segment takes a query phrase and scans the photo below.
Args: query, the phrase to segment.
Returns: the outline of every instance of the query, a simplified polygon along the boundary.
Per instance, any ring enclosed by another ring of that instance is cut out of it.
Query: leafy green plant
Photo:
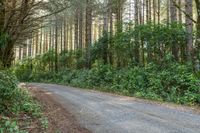
[[[40,118],[40,123],[41,121],[42,127],[43,129],[47,129],[49,124],[48,122],[48,118],[44,117],[42,118]]]
[[[0,123],[1,127],[0,125],[0,133],[6,133],[4,132],[13,133],[26,133],[24,131],[20,131],[18,125],[17,127],[17,122],[15,121],[11,121],[7,119],[2,118],[5,120],[1,120]]]
[[[0,72],[0,112],[5,111],[9,108],[10,108],[10,107],[15,100],[15,96],[17,93],[17,83],[18,83],[15,77],[16,76],[13,76],[6,72]]]
[[[8,132],[11,133],[24,133],[27,131],[21,131],[18,121],[19,120],[18,117],[19,117],[23,114],[28,116],[32,119],[39,118],[37,119],[41,118],[42,114],[41,106],[35,101],[33,99],[29,94],[27,91],[17,88],[18,82],[15,76],[14,76],[8,72],[5,72],[1,71],[0,73],[0,133]]]

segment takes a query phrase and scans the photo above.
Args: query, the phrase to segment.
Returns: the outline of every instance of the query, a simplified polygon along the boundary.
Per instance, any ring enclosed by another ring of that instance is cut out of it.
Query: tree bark
[[[75,50],[79,48],[79,45],[78,47],[79,44],[78,45],[79,42],[79,35],[78,37],[79,31],[79,10],[77,7],[75,10],[75,11],[74,25],[75,25],[74,39],[74,48]]]
[[[170,0],[170,13],[171,23],[177,23],[177,7],[175,6],[176,0]],[[178,44],[177,44],[173,42],[171,43],[173,43],[172,46],[172,55],[173,55],[175,60],[178,61],[179,61],[179,49]]]
[[[85,44],[86,48],[87,60],[86,58],[87,62],[86,67],[89,68],[91,67],[90,54],[89,47],[91,46],[92,40],[92,0],[86,0],[87,4],[86,11],[86,21],[85,25],[86,23],[85,28],[86,28],[85,31],[85,36],[86,34],[85,40]]]
[[[187,56],[189,62],[192,58],[191,58],[193,50],[193,22],[190,18],[186,16],[185,19],[186,17],[186,29],[189,34],[187,40]],[[191,0],[185,0],[185,10],[190,17],[194,16],[193,15],[193,5]]]

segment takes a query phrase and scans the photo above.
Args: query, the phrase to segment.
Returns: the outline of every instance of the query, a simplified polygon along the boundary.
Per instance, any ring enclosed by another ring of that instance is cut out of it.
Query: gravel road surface
[[[114,95],[105,93],[80,89],[58,85],[48,84],[43,84],[31,83],[27,85],[30,85],[49,92],[49,94],[53,94],[56,100],[73,113],[82,126],[86,128],[95,133],[200,133],[200,114],[194,112],[190,109],[184,107],[172,105],[165,104],[161,104],[150,102],[146,102],[145,100],[141,100],[134,98],[119,96]]]

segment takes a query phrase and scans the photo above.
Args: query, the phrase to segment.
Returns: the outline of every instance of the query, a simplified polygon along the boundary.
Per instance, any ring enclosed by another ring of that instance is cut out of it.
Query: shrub
[[[33,100],[31,96],[29,95],[27,91],[23,90],[18,88],[18,82],[15,76],[14,76],[8,72],[6,72],[0,71],[0,133],[8,132],[13,133],[25,133],[25,131],[21,131],[18,125],[19,125],[19,118],[21,115],[25,115],[31,118],[39,118],[42,116],[41,113],[41,108],[39,104]]]
[[[15,96],[17,92],[17,83],[18,83],[15,77],[6,72],[0,72],[0,112],[1,112],[10,107],[10,106],[15,100]]]

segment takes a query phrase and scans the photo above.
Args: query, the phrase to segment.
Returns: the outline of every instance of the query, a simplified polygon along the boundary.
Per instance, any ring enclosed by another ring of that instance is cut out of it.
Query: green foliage
[[[185,29],[183,25],[175,23],[169,24],[159,24],[155,25],[151,23],[148,23],[143,25],[138,25],[132,28],[129,24],[128,26],[130,26],[123,32],[118,33],[112,38],[113,42],[112,48],[112,52],[116,58],[118,62],[123,62],[123,64],[127,64],[134,63],[135,59],[139,58],[137,59],[141,60],[139,54],[138,56],[134,53],[136,49],[140,50],[144,56],[144,61],[140,63],[147,64],[151,62],[158,63],[158,61],[162,60],[162,58],[171,53],[171,51],[172,47],[176,45],[179,47],[186,47],[186,42],[188,34]],[[154,56],[150,57],[149,56],[150,54]],[[184,54],[186,53],[181,53]],[[182,58],[184,57],[179,57]]]
[[[85,88],[92,88],[127,95],[163,101],[176,102],[182,104],[200,104],[200,91],[199,84],[200,86],[199,74],[198,72],[194,74],[192,69],[193,67],[186,62],[186,42],[188,35],[183,25],[175,23],[167,24],[160,24],[146,23],[148,24],[134,26],[130,24],[126,27],[124,31],[119,31],[113,37],[108,33],[103,33],[103,36],[96,42],[87,49],[84,49],[72,51],[64,51],[60,53],[58,57],[59,61],[59,72],[55,73],[54,69],[55,51],[51,50],[43,55],[38,56],[34,59],[27,61],[26,60],[19,64],[14,68],[14,72],[20,80],[25,81],[45,82],[52,83],[58,83]],[[179,52],[179,59],[176,61],[172,54],[172,50],[174,46],[178,46]]]
[[[103,60],[105,64],[106,63],[107,63],[106,59],[108,54],[110,50],[108,46],[110,39],[110,37],[108,33],[104,32],[102,37],[100,38],[99,39],[99,40],[94,43],[95,44],[91,46],[90,49],[91,60],[93,64],[96,60]]]
[[[42,126],[43,129],[47,129],[49,124],[48,119],[49,118],[44,117],[42,118],[40,118],[40,119]]]
[[[146,67],[129,67],[121,69],[117,69],[109,65],[105,65],[101,62],[96,62],[90,70],[86,69],[74,70],[68,70],[62,71],[58,73],[45,73],[37,77],[34,81],[41,82],[57,83],[79,87],[86,88],[93,88],[105,91],[131,96],[141,97],[150,99],[163,101],[174,102],[181,104],[200,104],[200,79],[197,78],[195,74],[193,74],[190,65],[183,65],[176,63],[165,65],[166,66],[161,65],[157,65],[152,63],[147,65]]]
[[[8,34],[0,32],[0,48],[5,48],[6,47],[6,43],[9,39],[9,38]]]
[[[18,125],[17,127],[17,122],[16,121],[12,121],[5,118],[1,118],[4,119],[0,121],[0,126],[1,124],[0,129],[0,133],[6,133],[4,132],[9,133],[27,133],[24,131],[20,131]]]
[[[16,100],[15,97],[12,96],[15,96],[17,93],[17,81],[15,77],[6,72],[0,72],[0,112],[5,111],[5,109],[9,108],[12,103]]]
[[[1,71],[0,74],[0,133],[8,132],[11,133],[23,133],[26,131],[21,131],[19,126],[18,125],[18,117],[22,116],[21,115],[21,114],[26,115],[32,118],[40,118],[41,116],[41,108],[38,103],[34,101],[27,91],[20,89],[17,87],[18,83],[15,76],[14,76],[8,72],[5,72]]]
[[[24,61],[22,62],[17,63],[13,69],[13,71],[15,74],[15,75],[17,78],[18,79],[21,81],[27,81],[27,78],[28,80],[31,76],[32,72],[32,64],[33,60],[31,59],[24,59],[26,60],[22,60]]]

